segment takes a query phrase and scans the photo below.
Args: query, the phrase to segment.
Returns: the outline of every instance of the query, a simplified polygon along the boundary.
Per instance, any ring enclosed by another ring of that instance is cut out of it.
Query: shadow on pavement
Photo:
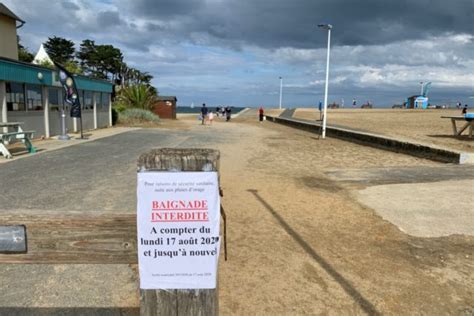
[[[258,190],[247,190],[254,195],[258,201],[260,201],[267,210],[271,213],[283,228],[318,264],[331,276],[339,283],[346,293],[352,297],[367,314],[372,315],[381,315],[372,304],[358,292],[356,288],[340,274],[323,258],[287,223],[258,193]]]

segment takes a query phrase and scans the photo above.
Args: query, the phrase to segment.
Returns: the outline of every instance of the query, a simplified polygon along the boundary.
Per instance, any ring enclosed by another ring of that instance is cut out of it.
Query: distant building
[[[48,137],[60,134],[60,109],[64,106],[67,114],[66,123],[68,131],[78,131],[78,119],[69,117],[69,108],[64,103],[64,93],[56,70],[28,63],[18,61],[18,56],[16,27],[16,22],[25,23],[0,2],[0,120],[4,122],[24,122],[23,129],[36,131],[35,137]],[[80,101],[82,108],[83,130],[112,126],[111,105],[111,95],[113,88],[113,84],[107,81],[94,79],[83,76],[75,76]]]
[[[157,97],[157,101],[155,104],[153,108],[153,112],[159,116],[160,118],[167,119],[176,119],[176,106],[177,98],[174,96],[159,96]]]
[[[41,65],[46,63],[47,64],[53,65],[54,64],[44,48],[43,44],[41,44],[39,49],[32,62],[34,64]]]
[[[11,11],[4,5],[0,2],[0,32],[1,36],[0,45],[0,56],[16,60],[18,60],[18,47],[17,32],[17,28],[21,27],[25,22]],[[17,27],[17,22],[21,23]]]
[[[420,95],[415,95],[407,98],[406,108],[415,109],[427,109],[428,107],[428,98],[424,96]]]

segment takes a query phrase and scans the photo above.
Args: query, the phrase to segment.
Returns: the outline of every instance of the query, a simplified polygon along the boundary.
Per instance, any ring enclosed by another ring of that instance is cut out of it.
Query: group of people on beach
[[[208,121],[211,126],[214,119],[214,115],[218,116],[217,117],[221,116],[226,118],[226,121],[230,121],[231,119],[232,108],[229,106],[216,107],[215,115],[212,109],[210,112],[209,109],[204,102],[203,104],[200,113],[200,118],[202,125],[206,125]]]

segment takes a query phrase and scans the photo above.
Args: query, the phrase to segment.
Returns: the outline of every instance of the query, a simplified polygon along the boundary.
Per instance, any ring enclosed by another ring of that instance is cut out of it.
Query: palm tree
[[[134,108],[138,108],[146,110],[152,110],[155,102],[155,96],[150,87],[146,85],[142,84],[138,84],[136,85],[132,85],[125,88],[121,90],[120,96],[120,100],[129,107]]]

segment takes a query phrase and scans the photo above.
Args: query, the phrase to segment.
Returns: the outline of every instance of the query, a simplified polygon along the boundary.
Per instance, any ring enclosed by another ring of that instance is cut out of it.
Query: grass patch
[[[160,122],[160,118],[155,114],[150,111],[136,108],[126,109],[118,113],[118,122],[120,125],[133,126],[146,126],[155,125]]]

